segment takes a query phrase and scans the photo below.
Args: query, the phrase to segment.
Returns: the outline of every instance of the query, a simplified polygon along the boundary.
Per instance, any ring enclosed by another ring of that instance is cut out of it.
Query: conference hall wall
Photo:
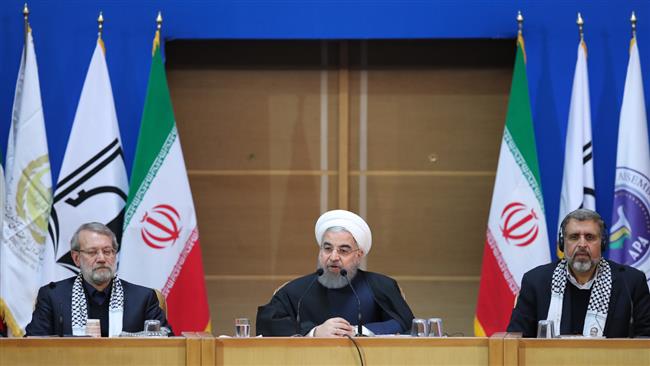
[[[246,316],[254,320],[257,306],[268,302],[275,288],[290,279],[314,270],[318,251],[313,232],[314,223],[321,211],[344,206],[366,216],[375,238],[366,268],[396,277],[417,316],[441,316],[449,333],[470,335],[477,294],[485,229],[512,72],[515,44],[512,40],[458,41],[173,41],[166,44],[169,82],[199,217],[209,300],[216,334],[231,334],[233,317]]]

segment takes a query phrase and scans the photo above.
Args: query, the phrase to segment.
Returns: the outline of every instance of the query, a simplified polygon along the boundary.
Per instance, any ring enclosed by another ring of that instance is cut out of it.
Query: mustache
[[[92,271],[94,271],[102,269],[112,270],[112,268],[108,266],[99,266],[92,269]]]

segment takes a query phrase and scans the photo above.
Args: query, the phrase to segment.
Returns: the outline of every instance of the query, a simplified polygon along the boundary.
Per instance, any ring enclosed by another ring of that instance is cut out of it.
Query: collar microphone
[[[360,299],[358,296],[347,275],[348,271],[345,269],[341,269],[339,274],[345,278],[355,297],[357,301],[358,309],[358,328],[357,330],[358,336],[363,336],[362,316],[361,309]]]
[[[298,336],[303,334],[300,330],[300,311],[302,304],[303,299],[309,291],[316,281],[324,272],[323,268],[318,268],[316,272],[314,274],[316,275],[312,280],[305,291],[299,299],[297,304],[296,321],[296,326],[295,330],[296,330],[295,334]]]

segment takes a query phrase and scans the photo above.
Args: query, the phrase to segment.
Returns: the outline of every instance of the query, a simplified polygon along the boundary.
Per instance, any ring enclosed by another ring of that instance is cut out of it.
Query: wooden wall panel
[[[228,335],[232,336],[234,332],[234,319],[238,317],[245,317],[250,319],[252,328],[251,335],[255,334],[255,324],[257,307],[269,302],[275,289],[287,281],[287,278],[274,279],[269,277],[267,278],[244,278],[224,280],[208,280],[206,284],[209,296],[210,309],[212,317],[213,331],[214,335]]]
[[[370,94],[368,105],[368,170],[481,171],[493,171],[497,160],[500,140],[503,129],[507,98],[503,88],[502,94],[490,95],[422,95],[402,94],[394,95]],[[359,169],[358,149],[351,149],[351,163],[354,169]],[[398,74],[392,77],[386,76],[381,83],[394,84]],[[357,130],[351,141],[356,141]],[[435,156],[435,162],[429,159]],[[373,87],[370,80],[369,89]]]
[[[197,176],[191,175],[190,179],[195,199],[206,275],[281,275],[305,273],[315,270],[317,250],[314,235],[314,224],[319,215],[319,205],[320,177],[310,176]],[[330,205],[334,205],[336,194],[335,189],[330,196]],[[334,186],[335,177],[330,177],[330,186]]]
[[[422,318],[438,317],[443,319],[444,332],[454,336],[473,336],[473,315],[475,311],[479,283],[478,279],[463,280],[431,281],[411,279],[404,279],[397,277],[398,281],[415,316]]]
[[[368,269],[395,275],[448,276],[479,276],[480,272],[487,220],[494,177],[430,177],[370,176],[368,180],[368,221],[373,231],[373,247],[368,259]],[[354,198],[358,195],[358,180],[352,179],[352,208],[356,209],[359,205]]]
[[[298,70],[256,69],[172,69],[169,73],[169,82],[188,169],[207,170],[245,170],[268,169],[293,170],[320,170],[321,70]],[[337,114],[337,72],[327,72],[328,95],[327,114],[329,118],[327,143],[330,147],[328,157],[330,167],[336,167]]]

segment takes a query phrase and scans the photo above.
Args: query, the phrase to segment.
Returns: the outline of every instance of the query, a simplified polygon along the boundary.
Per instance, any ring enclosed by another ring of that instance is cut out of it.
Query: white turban
[[[370,229],[366,222],[358,215],[349,211],[343,210],[333,210],[325,213],[320,216],[315,225],[315,236],[319,247],[322,246],[323,236],[328,229],[334,227],[343,227],[352,234],[359,248],[363,251],[364,255],[368,254],[371,248],[372,242],[372,237]]]

